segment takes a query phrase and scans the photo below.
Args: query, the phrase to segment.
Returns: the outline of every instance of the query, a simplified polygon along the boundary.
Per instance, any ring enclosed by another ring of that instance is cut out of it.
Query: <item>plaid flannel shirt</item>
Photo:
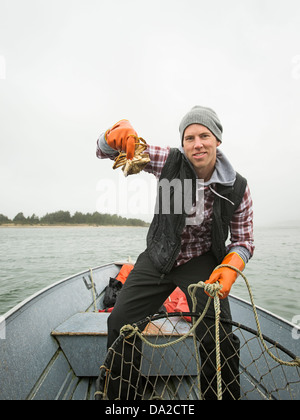
[[[204,186],[204,215],[202,223],[198,225],[187,225],[184,229],[181,235],[181,249],[176,261],[176,265],[181,265],[193,258],[201,255],[207,252],[211,249],[211,231],[213,211],[214,195],[213,189],[215,185]],[[230,225],[230,242],[226,248],[227,253],[235,251],[241,256],[246,263],[252,257],[254,250],[253,227],[253,206],[249,186],[247,185],[244,196],[240,205],[233,216]],[[150,161],[144,169],[145,172],[154,174],[158,180],[170,151],[170,147],[148,146],[146,151],[149,155]],[[98,140],[96,153],[98,158],[109,158],[113,159],[115,156],[105,154],[101,151]]]

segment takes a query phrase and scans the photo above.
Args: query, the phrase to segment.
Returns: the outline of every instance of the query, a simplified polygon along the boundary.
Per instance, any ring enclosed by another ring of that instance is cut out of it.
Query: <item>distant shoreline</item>
[[[85,228],[89,227],[98,228],[142,228],[149,226],[145,226],[123,225],[106,225],[84,224],[50,224],[35,224],[31,225],[27,224],[16,224],[10,223],[12,224],[4,224],[0,225],[0,229],[3,228],[73,228]]]

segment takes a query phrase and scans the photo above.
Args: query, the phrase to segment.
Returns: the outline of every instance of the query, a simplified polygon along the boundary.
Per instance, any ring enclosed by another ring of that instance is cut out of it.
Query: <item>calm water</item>
[[[1,269],[0,292],[0,315],[6,312],[15,305],[39,290],[55,282],[71,275],[99,265],[113,261],[126,259],[130,256],[134,260],[145,249],[147,228],[96,228],[92,227],[80,228],[0,228],[0,265]],[[245,273],[251,284],[256,304],[291,321],[294,316],[300,314],[300,276],[298,267],[300,248],[300,227],[291,227],[289,228],[257,228],[255,232],[256,251],[253,259],[248,263]],[[241,277],[234,286],[232,293],[249,301],[248,293]]]

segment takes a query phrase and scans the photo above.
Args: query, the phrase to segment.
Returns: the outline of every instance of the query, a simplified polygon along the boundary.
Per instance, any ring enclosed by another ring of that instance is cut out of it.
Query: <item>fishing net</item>
[[[118,338],[109,349],[105,362],[101,367],[96,386],[95,399],[144,400],[195,400],[232,399],[255,400],[259,399],[276,400],[300,400],[300,359],[283,346],[262,333],[249,282],[243,273],[229,265],[219,265],[231,268],[239,273],[244,280],[248,289],[256,326],[256,330],[232,321],[221,318],[219,293],[222,286],[217,283],[211,285],[201,282],[189,286],[188,291],[192,301],[193,311],[188,313],[163,314],[148,318],[133,325],[125,325],[121,330]],[[195,312],[197,304],[197,291],[201,287],[209,294],[206,306],[200,315]],[[207,311],[213,299],[215,317],[208,316]]]
[[[220,377],[221,393],[218,387],[218,370],[209,379],[205,377],[205,368],[199,357],[199,348],[201,341],[194,334],[190,334],[191,324],[186,320],[190,318],[196,320],[200,316],[194,313],[176,313],[172,314],[160,314],[144,320],[132,326],[127,326],[123,328],[120,335],[109,350],[105,362],[101,367],[97,383],[95,398],[99,400],[104,399],[143,400],[193,400],[218,399],[267,400],[298,400],[300,396],[300,378],[299,359],[281,345],[265,335],[260,336],[258,332],[246,326],[231,321],[221,320],[219,328],[223,329],[230,324],[232,332],[230,334],[239,339],[239,345],[234,356],[239,359],[239,370],[237,375],[231,375],[231,381],[224,382],[222,378],[222,370],[228,370],[227,361],[221,350],[219,371]],[[206,358],[205,363],[215,365],[216,354],[215,347]],[[215,330],[211,332],[208,325],[207,332],[213,342],[215,335]],[[239,389],[238,396],[234,390],[237,384]],[[221,332],[220,337],[226,335]]]

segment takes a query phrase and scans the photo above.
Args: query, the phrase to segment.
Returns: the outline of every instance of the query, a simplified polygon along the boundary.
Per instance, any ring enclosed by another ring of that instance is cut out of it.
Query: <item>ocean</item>
[[[146,246],[146,236],[148,228],[134,227],[18,227],[8,228],[2,227],[0,231],[0,266],[1,270],[0,291],[0,316],[20,302],[48,285],[82,271],[113,261],[126,260],[130,257],[134,261]],[[264,308],[290,321],[300,316],[300,271],[298,266],[300,250],[300,226],[255,228],[255,254],[248,264],[244,272],[250,283],[256,305]],[[242,278],[238,278],[232,289],[232,294],[249,301],[248,292]]]

